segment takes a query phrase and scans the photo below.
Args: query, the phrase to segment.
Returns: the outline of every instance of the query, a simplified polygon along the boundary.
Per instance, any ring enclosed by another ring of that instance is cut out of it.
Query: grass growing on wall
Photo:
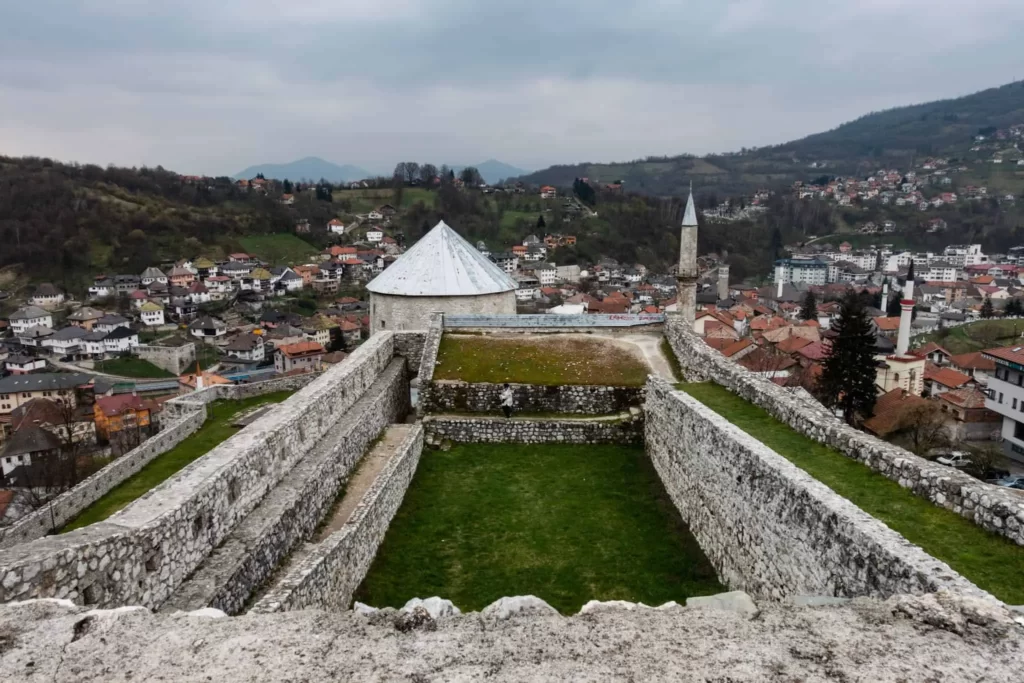
[[[667,360],[671,368],[675,382],[683,381],[684,375],[679,361],[667,338],[663,337],[660,343],[660,347],[662,354]]]
[[[590,599],[641,601],[650,605],[723,591],[711,566],[664,491],[642,447],[559,445],[461,444],[448,451],[425,451],[411,486],[355,599],[372,605],[401,607],[411,597],[441,596],[453,601],[462,610],[479,610],[502,596],[535,594],[563,613],[574,613]]]
[[[544,385],[582,385],[643,386],[650,371],[644,359],[607,338],[590,338],[578,335],[546,335],[530,337],[501,337],[485,335],[456,335],[446,334],[442,337],[433,378],[437,380],[461,380],[473,383],[518,383]]]
[[[988,532],[955,513],[933,504],[858,462],[797,432],[758,407],[714,383],[681,384],[681,389],[706,405],[805,471],[933,556],[945,562],[969,580],[1009,604],[1024,604],[1024,548],[1003,537]]]
[[[238,432],[239,428],[232,426],[234,416],[242,411],[266,404],[282,402],[295,392],[289,391],[279,391],[236,401],[217,401],[207,406],[207,419],[199,430],[168,451],[156,457],[138,472],[121,483],[84,510],[60,530],[61,534],[105,520]]]

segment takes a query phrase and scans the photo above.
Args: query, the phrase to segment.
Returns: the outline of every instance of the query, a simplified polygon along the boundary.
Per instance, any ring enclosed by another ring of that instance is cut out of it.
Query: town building
[[[147,326],[160,326],[165,324],[164,308],[155,302],[148,301],[139,308],[140,318],[143,324]]]
[[[80,327],[88,331],[92,331],[95,324],[99,320],[105,315],[101,310],[87,306],[83,306],[68,316],[67,320],[69,324],[76,327]]]
[[[484,256],[442,220],[402,256],[369,283],[371,331],[427,329],[432,312],[464,313],[515,314],[517,282]]]
[[[315,342],[300,342],[281,346],[275,352],[275,371],[281,374],[292,372],[312,372],[321,370],[321,360],[325,353],[324,347]]]
[[[29,304],[48,310],[54,310],[63,304],[65,299],[65,295],[51,283],[43,283],[38,287],[29,300]]]
[[[93,408],[96,433],[99,438],[108,441],[119,433],[127,431],[142,430],[148,433],[152,420],[152,403],[141,398],[135,392],[96,398]]]
[[[40,307],[29,305],[19,309],[9,316],[10,327],[15,336],[21,335],[33,327],[42,327],[53,328],[53,318],[50,313]]]
[[[263,361],[265,357],[264,345],[265,343],[262,336],[249,333],[240,335],[227,344],[224,348],[225,351],[230,358],[249,363],[255,363]]]
[[[802,282],[812,285],[825,285],[828,280],[828,264],[821,260],[816,258],[796,257],[776,260],[774,283],[797,283]]]

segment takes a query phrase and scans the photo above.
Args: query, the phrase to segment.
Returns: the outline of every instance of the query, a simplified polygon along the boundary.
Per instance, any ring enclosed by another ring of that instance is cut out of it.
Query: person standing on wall
[[[505,383],[499,396],[501,403],[501,407],[506,419],[511,418],[514,406],[514,398],[513,391],[508,383]]]

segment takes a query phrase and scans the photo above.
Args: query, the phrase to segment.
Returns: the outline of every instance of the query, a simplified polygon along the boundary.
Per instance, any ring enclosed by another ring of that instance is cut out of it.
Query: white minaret
[[[914,281],[914,264],[911,262],[900,302],[901,306],[901,311],[897,344],[896,347],[896,355],[902,357],[906,355],[909,347],[912,313],[914,305],[913,297]]]
[[[698,223],[692,191],[692,182],[691,180],[690,192],[682,220],[680,240],[680,252],[677,277],[677,300],[678,308],[685,322],[692,326],[695,317],[696,307],[696,282],[698,277],[697,262],[697,249]]]
[[[718,266],[718,291],[717,296],[719,300],[723,300],[729,298],[729,266],[723,263]]]
[[[881,300],[881,309],[884,315],[888,309],[889,287],[887,278],[883,283],[882,287]]]

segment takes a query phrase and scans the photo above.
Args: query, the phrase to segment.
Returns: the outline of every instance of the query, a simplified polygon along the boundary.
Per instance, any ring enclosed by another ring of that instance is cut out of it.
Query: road
[[[661,351],[662,333],[648,334],[641,333],[622,335],[609,335],[595,334],[594,336],[619,342],[623,342],[631,344],[638,348],[642,354],[652,373],[671,382],[675,382],[675,378],[670,364]]]

